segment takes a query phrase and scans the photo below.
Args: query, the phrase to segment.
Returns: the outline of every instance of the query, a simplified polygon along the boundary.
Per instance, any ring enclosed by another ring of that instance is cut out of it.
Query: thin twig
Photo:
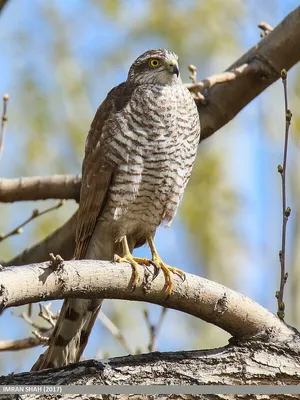
[[[268,34],[273,31],[273,27],[267,23],[263,22],[262,22],[257,26],[262,30],[261,35],[261,37],[265,37]]]
[[[51,304],[50,302],[48,306],[41,306],[43,305],[39,304],[40,311],[38,315],[45,320],[53,327],[55,326],[54,317],[53,319],[54,315],[50,310],[49,308]]]
[[[35,329],[41,331],[41,332],[49,330],[49,327],[43,327],[33,321],[32,320],[24,311],[21,315],[18,316],[23,319],[25,319],[23,320]]]
[[[155,342],[157,338],[166,314],[167,308],[163,307],[158,321],[156,325],[152,324],[150,321],[149,314],[147,309],[144,310],[144,315],[149,331],[149,335],[150,337],[148,346],[148,350],[150,351],[154,351],[155,349]]]
[[[282,238],[281,249],[279,252],[279,258],[281,267],[280,280],[280,289],[276,292],[276,296],[278,304],[278,309],[277,314],[280,319],[284,321],[285,311],[285,304],[283,300],[284,293],[284,289],[288,276],[288,274],[285,269],[286,251],[286,232],[287,222],[291,212],[291,208],[286,206],[286,176],[287,162],[288,146],[289,128],[291,123],[292,113],[288,108],[287,85],[287,73],[284,68],[281,72],[281,76],[283,84],[284,90],[285,114],[286,119],[285,130],[284,150],[283,159],[283,166],[278,165],[278,171],[281,175],[282,189]]]
[[[0,138],[0,160],[1,158],[4,146],[4,139],[6,126],[7,118],[7,107],[9,99],[9,95],[7,94],[6,93],[3,97],[3,110],[1,119]]]
[[[213,75],[198,82],[194,82],[190,84],[184,84],[188,89],[198,95],[199,91],[208,88],[209,88],[217,84],[228,82],[235,80],[243,76],[261,71],[261,64],[257,61],[255,61],[250,64],[246,63],[230,71],[226,71],[222,73]],[[190,79],[192,75],[191,74]]]
[[[120,343],[129,354],[134,354],[134,353],[130,346],[122,334],[117,326],[102,312],[101,312],[98,317],[98,318],[101,322],[111,333]]]
[[[188,67],[188,68],[191,73],[191,75],[189,75],[189,77],[191,80],[193,85],[197,85],[197,67],[192,64],[191,63]],[[198,90],[194,90],[194,92],[196,95],[198,100],[202,102],[203,104],[205,101],[205,97],[201,94],[200,89]],[[192,90],[191,88],[190,90]]]
[[[0,237],[0,242],[6,239],[11,236],[18,234],[20,234],[23,232],[22,228],[34,219],[59,208],[64,204],[64,199],[57,204],[56,205],[42,211],[41,212],[37,209],[33,210],[32,215],[26,220],[21,224],[6,234],[1,234]]]
[[[38,331],[34,331],[32,332],[34,336],[40,340],[40,344],[47,344],[49,340],[49,336],[43,335]]]
[[[40,334],[39,331],[34,331],[32,336],[23,339],[11,340],[6,340],[0,341],[0,352],[3,351],[16,351],[35,347],[43,344],[47,344],[50,336],[51,336],[53,332],[53,328],[51,328],[43,332],[43,334]]]

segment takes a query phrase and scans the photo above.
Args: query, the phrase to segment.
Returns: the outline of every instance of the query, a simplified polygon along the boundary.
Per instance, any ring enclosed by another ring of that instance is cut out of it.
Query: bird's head
[[[173,52],[163,49],[156,49],[147,51],[137,58],[130,68],[128,75],[128,80],[135,83],[142,84],[172,85],[182,82],[179,73],[178,56]]]

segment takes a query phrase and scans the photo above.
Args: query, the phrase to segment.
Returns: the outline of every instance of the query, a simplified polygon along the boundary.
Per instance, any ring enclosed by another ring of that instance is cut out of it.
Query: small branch
[[[157,338],[166,314],[167,308],[163,307],[161,311],[159,319],[156,325],[152,324],[150,320],[148,311],[146,308],[144,311],[144,315],[149,332],[150,340],[149,339],[148,350],[150,351],[154,351],[155,349],[155,342]]]
[[[268,34],[273,31],[273,27],[268,24],[264,22],[262,22],[257,26],[262,30],[261,35],[261,37],[265,37]]]
[[[278,170],[281,176],[282,188],[282,238],[281,249],[279,252],[279,257],[281,269],[280,278],[280,288],[278,292],[276,292],[276,296],[278,304],[278,309],[277,314],[280,319],[284,321],[285,311],[285,304],[283,300],[284,294],[284,289],[288,276],[285,266],[286,254],[286,231],[288,219],[290,215],[291,211],[290,207],[286,207],[286,179],[287,161],[288,147],[289,129],[291,122],[292,114],[288,107],[287,84],[287,74],[286,70],[282,70],[281,74],[284,90],[285,114],[286,123],[285,126],[284,155],[283,153],[283,166],[279,165]]]
[[[9,99],[9,95],[7,94],[6,93],[3,97],[3,110],[1,119],[0,138],[0,160],[1,158],[4,146],[4,139],[6,126],[7,118],[7,107]],[[0,4],[0,12],[1,10],[1,2]]]
[[[272,337],[288,339],[286,338],[294,332],[270,312],[248,298],[221,285],[190,274],[186,274],[186,281],[182,282],[178,276],[173,277],[174,284],[172,293],[167,301],[164,293],[165,283],[165,278],[162,273],[152,282],[151,289],[147,288],[150,268],[146,273],[144,267],[139,267],[139,278],[137,286],[134,292],[131,291],[132,269],[127,263],[116,264],[108,261],[88,260],[64,261],[63,270],[57,271],[50,266],[48,262],[23,266],[3,268],[0,272],[0,311],[6,308],[35,302],[72,297],[79,298],[109,298],[149,302],[188,313],[220,327],[236,338],[252,336],[260,332],[267,332],[269,341]]]
[[[41,176],[10,179],[0,179],[0,202],[7,203],[18,201],[44,200],[47,199],[66,199],[64,200],[72,199],[79,201],[81,181],[81,175],[53,175],[43,177]]]
[[[134,354],[134,351],[133,351],[123,335],[122,334],[117,326],[108,318],[104,312],[100,312],[102,313],[99,313],[98,318],[100,321],[110,332],[120,343],[124,348],[128,354]]]
[[[42,332],[45,332],[50,329],[41,326],[33,321],[32,320],[25,312],[18,316],[25,320],[25,322],[31,326],[36,330],[38,330]]]
[[[38,315],[43,319],[46,321],[53,327],[55,326],[55,321],[54,323],[55,316],[50,310],[49,308],[51,304],[50,302],[48,306],[41,306],[43,305],[39,304],[40,311]]]
[[[23,230],[22,228],[36,218],[37,218],[47,213],[57,209],[61,207],[64,203],[63,199],[62,201],[61,201],[57,204],[41,212],[37,209],[33,210],[32,215],[26,220],[21,224],[6,234],[1,234],[0,237],[0,242],[6,239],[11,236],[18,234],[22,234]]]
[[[197,81],[197,67],[191,64],[188,67],[188,68],[191,73],[191,75],[189,75],[189,77],[191,80],[193,85],[196,85]],[[196,90],[195,88],[196,99],[200,101],[204,104],[205,102],[205,98],[200,92],[200,90]]]
[[[11,340],[6,340],[0,341],[0,351],[17,351],[31,348],[47,344],[49,339],[49,338],[53,332],[53,328],[52,328],[45,331],[42,336],[38,331],[33,332],[33,336],[28,337],[23,339]]]
[[[199,97],[199,92],[206,88],[210,88],[218,84],[223,83],[230,82],[248,74],[256,73],[262,70],[260,63],[255,61],[250,64],[246,63],[238,67],[231,70],[232,71],[227,71],[222,73],[213,75],[198,82],[195,81],[195,70],[190,77],[194,82],[190,84],[186,84],[186,86],[189,90],[193,92]],[[197,67],[191,66],[188,68],[193,67],[194,70]],[[200,98],[203,98],[203,95],[200,94]],[[197,96],[194,100],[197,101]],[[189,70],[192,71],[192,69]]]

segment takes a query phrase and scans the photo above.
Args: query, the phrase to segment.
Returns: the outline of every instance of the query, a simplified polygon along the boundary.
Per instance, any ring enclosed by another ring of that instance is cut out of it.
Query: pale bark
[[[10,202],[21,201],[53,199],[72,199],[79,200],[80,187],[81,183],[81,175],[53,175],[51,176],[44,176],[26,177],[11,179],[0,179],[0,202],[6,203]]]
[[[70,384],[76,384],[83,385],[87,384],[122,385],[148,385],[152,384],[173,385],[259,385],[295,385],[300,383],[300,345],[298,335],[286,343],[276,344],[267,343],[258,336],[254,341],[247,341],[229,345],[225,347],[211,350],[162,353],[158,352],[103,360],[88,360],[62,368],[43,371],[8,375],[0,378],[0,384],[11,385],[29,384],[34,385],[42,384],[46,385],[57,384],[63,385]],[[207,400],[232,399],[238,398],[231,395],[184,395],[177,397],[179,395],[171,395],[163,397],[152,396],[131,395],[129,399],[152,399],[157,398],[180,399],[203,399]],[[239,396],[238,399],[294,399],[300,397],[291,395],[251,396]],[[73,398],[122,399],[127,399],[129,395],[95,396],[78,397]],[[74,396],[66,395],[62,399],[70,399]],[[29,398],[43,399],[37,395]],[[55,396],[51,396],[46,399],[55,399]],[[177,334],[174,330],[172,334]]]
[[[250,337],[264,331],[270,338],[274,337],[277,341],[286,340],[295,332],[267,310],[245,296],[216,283],[187,273],[184,283],[178,276],[173,276],[174,286],[170,296],[167,300],[164,290],[165,278],[162,272],[153,282],[153,268],[139,267],[139,279],[136,289],[132,292],[132,268],[127,264],[117,264],[105,261],[85,260],[65,262],[57,266],[46,263],[35,264],[18,267],[5,267],[0,273],[1,288],[0,293],[0,310],[9,307],[22,305],[34,302],[71,297],[117,299],[143,301],[182,311],[218,326],[231,334],[234,338]]]

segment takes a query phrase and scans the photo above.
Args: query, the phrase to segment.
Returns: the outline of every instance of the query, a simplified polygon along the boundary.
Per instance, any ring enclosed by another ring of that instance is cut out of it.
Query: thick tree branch
[[[174,275],[174,288],[170,297],[166,300],[164,289],[165,280],[162,273],[151,283],[154,272],[140,266],[140,275],[136,291],[131,291],[132,268],[126,264],[117,264],[109,262],[89,260],[81,260],[79,261],[69,261],[55,266],[51,263],[32,264],[21,267],[4,267],[0,273],[0,310],[9,307],[22,305],[43,300],[49,300],[69,297],[122,299],[126,300],[145,301],[181,311],[195,316],[222,328],[236,338],[249,337],[264,331],[270,338],[275,336],[277,340],[284,340],[295,333],[270,312],[248,298],[221,285],[188,273],[185,283],[178,277]]]
[[[27,177],[12,179],[0,179],[0,202],[7,203],[18,201],[20,201],[54,199],[72,199],[79,200],[80,187],[81,183],[81,175],[54,175],[50,176],[45,176]]]
[[[230,79],[227,83],[225,75],[224,83],[216,84],[204,90],[200,87],[200,90],[207,100],[207,106],[198,100],[197,104],[201,122],[201,140],[204,140],[230,121],[250,102],[275,81],[280,78],[280,73],[282,69],[288,70],[300,60],[300,6],[293,10],[276,28],[267,35],[255,46],[229,67],[225,72],[235,71],[244,66],[236,75],[237,79]]]
[[[73,384],[84,385],[88,384],[99,385],[176,385],[258,385],[294,385],[299,384],[300,370],[299,337],[295,337],[290,341],[279,345],[266,343],[262,340],[247,341],[212,350],[164,353],[159,352],[101,360],[88,360],[61,368],[28,373],[14,374],[0,377],[0,385],[52,385],[58,384],[62,385]],[[223,399],[231,400],[238,397],[230,395],[194,395],[174,395],[172,396],[163,396],[164,399],[215,400]],[[299,398],[287,395],[273,395],[266,397],[244,395],[237,398],[251,400],[266,398],[279,400]],[[101,397],[95,395],[87,398],[124,400],[127,396],[118,395]],[[131,395],[130,399],[138,400],[159,398],[151,396]],[[56,399],[55,395],[47,395],[47,399]],[[71,395],[60,397],[64,399],[69,399]],[[40,400],[46,397],[33,397]],[[82,398],[82,395],[74,398]]]

